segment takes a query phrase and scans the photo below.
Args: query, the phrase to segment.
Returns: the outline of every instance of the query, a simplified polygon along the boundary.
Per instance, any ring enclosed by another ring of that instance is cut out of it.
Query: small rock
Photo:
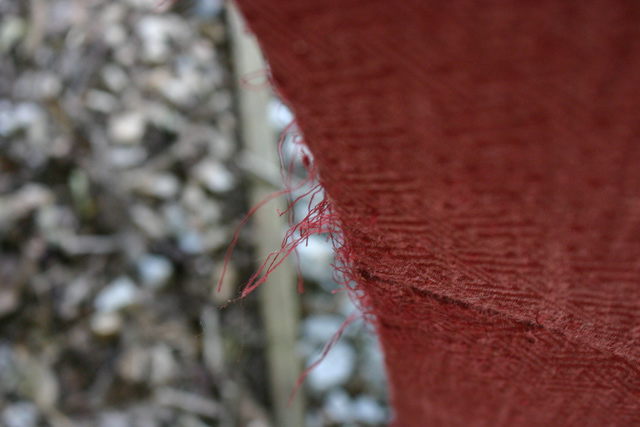
[[[121,45],[125,43],[127,39],[127,30],[121,25],[116,23],[110,25],[105,28],[102,39],[108,46],[112,47],[116,47]]]
[[[148,351],[138,346],[131,346],[121,357],[117,366],[117,371],[120,376],[127,381],[135,383],[142,382],[147,378],[149,373],[150,355]]]
[[[227,245],[230,239],[229,235],[225,229],[220,227],[216,227],[207,230],[203,234],[203,251],[207,252],[214,251],[223,247]]]
[[[165,173],[149,174],[144,174],[135,184],[136,189],[140,192],[146,195],[156,197],[162,199],[170,199],[175,197],[180,190],[181,183],[176,176],[170,173],[166,172]]]
[[[167,258],[163,256],[147,254],[140,259],[137,264],[137,267],[141,282],[146,286],[155,289],[160,288],[167,284],[173,274],[174,270],[172,262]]]
[[[113,312],[103,313],[99,312],[93,314],[90,321],[91,330],[99,337],[110,337],[118,335],[122,329],[123,325],[122,317],[117,313]]]
[[[273,99],[268,106],[268,110],[269,119],[272,125],[277,129],[281,131],[285,129],[288,125],[292,123],[294,119],[293,113],[281,101]]]
[[[347,344],[338,341],[328,353],[323,361],[308,374],[308,383],[311,389],[320,392],[325,391],[335,386],[341,385],[347,382],[354,372],[355,362],[356,357],[353,348]],[[318,356],[314,355],[310,362],[315,361]]]
[[[122,144],[135,144],[141,141],[144,135],[146,128],[146,122],[143,114],[136,111],[130,111],[111,117],[109,124],[109,128],[108,129],[109,135],[114,142]]]
[[[48,7],[48,14],[45,22],[47,26],[48,34],[65,34],[69,37],[69,29],[75,24],[77,17],[77,13],[76,8],[70,6],[69,2],[64,1],[52,2]]]
[[[15,134],[20,131],[26,131],[29,135],[29,139],[33,139],[41,137],[43,125],[46,128],[46,117],[42,108],[35,104],[30,102],[17,104],[14,108],[9,103],[0,105],[0,136],[10,136]]]
[[[55,74],[51,72],[42,72],[38,77],[38,93],[40,98],[45,99],[53,99],[58,97],[62,91],[63,87],[59,77]]]
[[[14,133],[15,127],[15,123],[13,109],[13,105],[9,100],[0,99],[0,136],[8,136]]]
[[[199,417],[189,414],[181,414],[178,420],[177,424],[182,427],[207,427],[211,424],[204,423]],[[247,425],[247,427],[255,427],[251,425]]]
[[[143,46],[142,55],[141,54],[142,60],[148,64],[162,64],[167,62],[171,56],[171,49],[168,44],[161,40],[154,39],[146,42]]]
[[[323,345],[331,340],[332,338],[341,327],[345,320],[343,317],[335,315],[327,315],[320,314],[316,315],[309,315],[304,321],[302,331],[303,339],[315,345]]]
[[[56,205],[46,205],[37,210],[36,216],[36,224],[39,230],[48,241],[54,241],[61,235],[69,235],[74,225],[75,218],[72,211],[68,206]]]
[[[98,427],[128,427],[132,425],[131,420],[126,412],[109,411],[100,413],[98,417]]]
[[[174,78],[170,78],[159,88],[160,92],[167,100],[176,105],[182,107],[188,107],[194,104],[197,99],[196,93],[192,89],[188,82],[183,79]]]
[[[317,282],[321,284],[328,282],[333,283],[333,270],[330,266],[334,259],[334,251],[332,246],[324,237],[316,235],[312,235],[296,248],[300,259],[300,266],[303,277]]]
[[[188,231],[180,236],[178,244],[181,251],[187,254],[193,255],[198,254],[203,252],[205,248],[205,243],[202,234],[196,231]]]
[[[190,50],[190,55],[201,65],[209,65],[216,60],[216,52],[215,47],[212,43],[207,40],[200,39],[191,45]]]
[[[109,152],[109,162],[115,167],[121,169],[125,169],[140,165],[147,159],[148,153],[146,149],[140,146],[117,146],[111,148]]]
[[[51,203],[54,199],[54,195],[49,189],[38,184],[27,184],[11,195],[0,198],[0,231],[4,230],[12,226],[13,223],[25,217],[35,210]]]
[[[202,25],[202,32],[205,34],[217,45],[221,44],[225,42],[227,38],[227,30],[226,25],[219,21],[217,22],[213,20],[206,22],[206,25]]]
[[[164,385],[168,383],[172,380],[177,377],[179,369],[178,365],[173,355],[170,347],[165,344],[159,344],[151,350],[150,380],[155,385]]]
[[[107,23],[118,23],[123,21],[128,13],[127,8],[124,3],[118,2],[112,2],[104,5],[104,9],[102,10],[100,18],[102,22]]]
[[[30,399],[42,410],[50,410],[56,407],[60,392],[60,388],[58,380],[54,371],[47,363],[32,356],[25,352],[19,352],[17,355],[22,365],[23,381],[20,385],[22,395]]]
[[[163,218],[157,212],[142,204],[135,204],[130,211],[132,220],[137,227],[150,238],[159,239],[165,236],[167,231],[167,227]]]
[[[12,394],[15,393],[18,388],[20,381],[19,369],[17,369],[14,351],[10,345],[0,342],[0,392]]]
[[[3,425],[7,427],[35,427],[38,425],[39,417],[37,408],[33,403],[26,401],[21,401],[7,406],[2,412],[2,417]]]
[[[196,177],[206,188],[215,193],[221,193],[229,191],[236,185],[234,177],[222,163],[211,160],[204,160],[194,167],[194,173]]]
[[[353,402],[351,410],[353,419],[367,425],[380,425],[384,424],[388,417],[386,409],[383,406],[370,396],[360,396]]]
[[[166,204],[163,208],[163,212],[166,223],[169,230],[173,235],[179,236],[187,232],[187,214],[184,208],[180,204],[176,203]]]
[[[185,125],[186,121],[176,110],[172,109],[167,105],[163,103],[151,103],[146,106],[146,111],[149,122],[155,127],[160,130],[164,130],[171,133],[178,133]]]
[[[148,64],[162,64],[167,62],[170,58],[172,54],[171,48],[166,37],[164,32],[159,28],[153,28],[149,25],[149,19],[142,19],[138,26],[142,35],[142,48],[141,59]],[[155,29],[156,33],[152,33]]]
[[[141,40],[145,43],[157,41],[161,41],[165,42],[172,41],[178,44],[188,45],[193,39],[193,32],[186,21],[175,15],[165,14],[167,15],[148,15],[139,20],[136,26],[136,29]]]
[[[224,6],[223,0],[200,0],[196,2],[194,13],[201,18],[211,19],[219,15]]]
[[[102,69],[101,76],[105,84],[109,90],[116,93],[120,92],[127,87],[129,80],[128,76],[124,69],[119,66],[115,64],[111,63],[112,64],[105,65]]]
[[[0,26],[0,53],[6,53],[21,41],[27,32],[27,25],[23,19],[14,16],[5,18]]]
[[[19,295],[17,290],[12,288],[6,289],[0,289],[0,318],[1,318],[12,313],[17,309],[19,302]]]
[[[352,404],[350,396],[342,389],[336,389],[328,393],[324,407],[327,414],[331,419],[332,422],[343,424],[352,421]]]
[[[65,286],[62,300],[58,308],[59,313],[62,318],[69,320],[78,316],[79,312],[78,306],[89,296],[91,289],[91,284],[89,278],[85,276],[80,276]]]
[[[114,57],[117,62],[122,65],[127,67],[131,67],[136,63],[137,53],[134,45],[129,43],[125,43],[117,47],[114,53]]]
[[[185,188],[182,194],[182,203],[192,212],[197,216],[199,223],[204,224],[215,224],[222,218],[222,210],[220,204],[216,201],[211,199],[200,186],[194,183],[190,183],[185,186]]]
[[[118,102],[117,98],[112,95],[108,92],[95,89],[91,89],[86,92],[85,103],[86,107],[95,111],[103,113],[110,113],[115,110],[118,106]]]
[[[92,209],[91,190],[91,184],[90,179],[83,169],[77,168],[70,172],[68,179],[68,185],[75,207],[83,216],[85,215],[89,216]]]
[[[104,313],[114,312],[133,305],[137,303],[139,298],[138,289],[134,282],[130,278],[123,276],[116,279],[104,288],[102,290],[96,297],[94,301],[94,306],[97,311]]]

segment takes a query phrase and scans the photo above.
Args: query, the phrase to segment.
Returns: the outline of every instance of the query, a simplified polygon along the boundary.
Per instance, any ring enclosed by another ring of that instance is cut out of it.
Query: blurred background
[[[330,293],[339,287],[333,280],[331,243],[319,235],[300,247],[300,267],[305,280],[305,293],[297,294],[294,264],[283,265],[279,283],[292,301],[272,307],[274,298],[260,297],[261,288],[240,301],[229,303],[265,259],[260,247],[281,241],[288,224],[251,220],[240,234],[219,294],[216,290],[225,255],[240,220],[264,192],[282,189],[278,163],[250,150],[251,123],[264,123],[271,131],[257,130],[268,152],[276,153],[277,137],[292,120],[291,113],[272,95],[264,81],[265,70],[237,63],[246,54],[233,39],[247,36],[244,29],[231,28],[229,6],[220,0],[184,0],[164,9],[153,0],[0,0],[0,427],[63,426],[279,426],[384,425],[388,419],[383,362],[370,327],[360,322],[350,325],[324,361],[308,375],[287,415],[283,415],[282,393],[288,395],[303,366],[311,364],[355,308],[346,292]],[[267,329],[280,321],[294,328],[275,351],[267,351],[275,341]],[[291,357],[299,363],[276,364]],[[268,204],[263,210],[274,213],[277,208]]]

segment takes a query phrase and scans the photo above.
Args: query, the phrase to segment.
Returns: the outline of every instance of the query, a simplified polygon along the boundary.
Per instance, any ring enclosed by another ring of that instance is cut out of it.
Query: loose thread
[[[286,407],[290,407],[300,386],[310,372],[318,366],[326,357],[330,351],[340,339],[344,331],[348,326],[361,317],[361,314],[356,312],[351,314],[343,323],[339,329],[334,334],[331,339],[324,347],[319,358],[302,372],[297,381],[291,394]]]
[[[296,225],[293,213],[293,206],[304,197],[313,193],[312,202],[316,194],[322,190],[319,184],[315,184],[311,189],[295,199],[290,201],[289,205],[284,212],[278,212],[281,216],[289,212],[290,228],[283,240],[280,250],[271,253],[263,264],[250,278],[241,294],[240,298],[244,298],[258,286],[266,281],[269,274],[283,262],[293,252],[297,258],[296,267],[298,275],[298,291],[303,292],[303,282],[296,247],[312,234],[332,231],[323,228],[318,220],[314,219],[314,215],[322,217],[322,213],[316,207],[312,209],[310,204],[310,213]],[[292,193],[315,181],[317,177],[316,168],[308,159],[308,154],[304,153],[304,159],[308,160],[303,163],[308,175],[293,186],[291,177],[293,172],[295,157],[292,158],[287,168],[283,158],[283,146],[287,131],[293,128],[295,121],[288,125],[279,141],[278,148],[281,166],[281,173],[286,188],[273,193],[254,206],[240,222],[234,233],[233,238],[225,255],[222,272],[218,284],[217,291],[220,292],[232,254],[237,244],[242,229],[255,213],[259,209],[272,200],[283,195],[290,197]],[[302,139],[295,139],[295,148],[302,150]],[[294,237],[297,232],[301,236],[297,238]],[[262,271],[266,272],[261,277]]]
[[[280,216],[288,215],[289,228],[282,241],[280,249],[269,254],[264,262],[251,276],[236,300],[242,300],[267,280],[270,274],[277,268],[293,253],[296,258],[296,268],[298,276],[298,291],[303,292],[303,281],[297,249],[301,244],[308,245],[311,235],[325,235],[337,254],[338,262],[331,265],[334,269],[334,279],[341,287],[339,291],[346,290],[358,300],[357,284],[353,281],[354,275],[351,268],[351,250],[344,242],[339,222],[320,183],[316,167],[301,138],[293,136],[293,154],[288,164],[286,163],[283,148],[285,140],[294,127],[296,122],[292,122],[285,129],[278,143],[278,150],[282,178],[285,188],[270,195],[253,207],[238,225],[224,259],[224,264],[218,286],[219,293],[232,253],[239,239],[240,232],[256,211],[275,198],[285,195],[288,200],[288,206],[283,212],[277,211]],[[347,327],[356,320],[365,317],[364,311],[351,314],[325,346],[318,359],[302,372],[296,383],[289,399],[288,406],[292,403],[297,391],[311,370],[319,365],[338,341]],[[307,175],[293,186],[295,160],[299,155],[302,159],[302,163]],[[295,219],[294,206],[307,197],[309,198],[306,216],[297,222]],[[311,184],[310,188],[294,198],[293,193],[307,186]],[[336,275],[342,275],[339,280]]]
[[[241,88],[247,90],[251,92],[258,92],[272,87],[271,77],[268,68],[262,68],[245,74],[239,78],[239,84]],[[255,83],[254,80],[259,80],[259,83]]]

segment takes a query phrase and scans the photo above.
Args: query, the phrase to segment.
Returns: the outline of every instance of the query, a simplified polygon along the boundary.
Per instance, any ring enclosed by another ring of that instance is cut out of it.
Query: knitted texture
[[[265,51],[276,86],[294,111],[343,234],[352,278],[382,340],[397,426],[458,425],[581,425],[640,425],[640,3],[634,0],[438,1],[412,0],[239,0],[240,6]]]

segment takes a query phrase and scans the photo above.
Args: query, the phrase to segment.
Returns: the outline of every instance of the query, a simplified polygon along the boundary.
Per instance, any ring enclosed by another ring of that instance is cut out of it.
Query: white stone
[[[166,226],[162,216],[144,204],[138,204],[131,207],[130,212],[133,222],[148,236],[155,239],[159,239],[164,237],[166,233]]]
[[[200,186],[194,183],[188,183],[180,194],[182,194],[181,201],[184,206],[197,217],[200,224],[216,224],[221,218],[222,214],[222,210],[219,203],[216,201],[211,199]]]
[[[118,24],[112,24],[107,27],[104,31],[102,39],[108,46],[113,47],[119,46],[125,43],[127,39],[127,34],[126,30],[122,25]]]
[[[341,385],[347,382],[352,375],[354,371],[356,356],[352,347],[342,342],[337,342],[328,353],[323,361],[308,374],[308,383],[311,388],[316,391],[321,392],[325,391],[335,386]],[[318,356],[314,355],[309,362],[315,361]]]
[[[151,288],[156,289],[166,285],[173,274],[174,270],[173,265],[169,259],[163,256],[157,255],[147,254],[140,259],[137,264],[137,268],[142,284]]]
[[[288,107],[278,100],[274,99],[269,103],[267,110],[270,122],[277,129],[282,130],[291,123],[294,119],[293,113],[289,109]]]
[[[304,340],[316,345],[323,345],[329,342],[343,324],[345,319],[341,316],[321,314],[308,316],[303,322],[302,335]]]
[[[235,187],[235,180],[232,174],[222,163],[211,160],[206,160],[199,163],[194,169],[194,173],[196,177],[206,188],[215,193],[221,193],[229,191]]]
[[[195,93],[185,79],[170,78],[159,89],[161,93],[167,100],[176,105],[185,107],[194,103],[196,99]]]
[[[170,203],[163,206],[163,215],[167,224],[167,227],[170,232],[175,235],[179,235],[184,234],[187,230],[187,214],[185,211],[184,207],[177,203]]]
[[[43,110],[36,104],[28,102],[29,103],[22,103],[17,105],[14,111],[14,116],[13,118],[18,125],[20,129],[24,129],[28,127],[38,120],[38,118],[44,114]]]
[[[44,72],[39,75],[38,81],[39,97],[45,99],[50,99],[57,98],[62,91],[63,87],[59,77],[55,74],[51,72]]]
[[[13,288],[8,288],[6,289],[0,289],[0,318],[13,312],[17,309],[20,301],[19,295],[17,290]]]
[[[136,185],[137,189],[144,194],[162,199],[170,199],[175,197],[178,193],[181,187],[180,182],[176,176],[170,173],[166,172],[167,173],[147,174],[142,177]]]
[[[6,53],[22,40],[27,31],[28,27],[25,21],[18,17],[6,17],[0,26],[0,53]]]
[[[112,117],[109,123],[109,135],[114,142],[122,144],[134,144],[140,142],[144,135],[146,128],[146,123],[144,115],[136,111],[129,111]]]
[[[158,103],[148,103],[145,108],[148,120],[154,126],[159,129],[168,131],[174,133],[178,133],[181,129],[185,127],[186,121],[177,111],[172,109],[164,103]]]
[[[109,337],[119,334],[123,326],[123,321],[121,316],[115,312],[104,313],[98,312],[93,315],[90,320],[90,326],[92,331],[97,335],[103,337]]]
[[[370,396],[360,396],[353,401],[352,408],[352,415],[353,419],[369,425],[379,425],[384,424],[388,417],[387,411],[383,406]]]
[[[205,248],[205,243],[201,233],[194,231],[189,231],[184,234],[180,236],[178,243],[180,250],[188,254],[197,254],[202,253]]]
[[[223,0],[201,0],[196,3],[195,11],[197,15],[203,18],[211,18],[219,14],[223,8],[224,4]]]
[[[346,392],[341,389],[337,389],[328,393],[324,407],[325,410],[333,422],[341,423],[341,424],[350,422],[352,419],[351,408],[352,404],[350,396]]]
[[[105,411],[100,413],[97,418],[98,418],[98,427],[128,427],[132,425],[131,420],[126,412]]]
[[[141,57],[146,62],[152,64],[161,64],[167,62],[171,56],[172,52],[168,44],[160,40],[153,39],[153,40],[147,42],[143,45],[143,49]]]
[[[85,104],[89,109],[103,113],[110,113],[114,111],[118,106],[118,102],[117,98],[112,95],[108,92],[95,89],[91,89],[87,91],[85,98]]]
[[[109,161],[114,167],[124,169],[140,165],[142,163],[147,159],[148,155],[147,151],[144,147],[138,146],[114,146],[109,151]]]
[[[332,280],[333,268],[330,266],[334,259],[334,251],[331,243],[327,241],[325,237],[317,235],[312,235],[298,246],[297,249],[300,261],[300,266],[303,277],[321,283]]]
[[[115,49],[114,56],[115,59],[118,63],[127,67],[131,67],[135,64],[138,54],[134,45],[129,43],[124,43],[126,44],[121,45]]]
[[[158,344],[152,349],[150,354],[151,358],[150,373],[150,378],[152,384],[159,385],[166,384],[177,376],[179,367],[173,355],[170,347],[165,344]]]
[[[192,39],[193,31],[186,22],[175,15],[167,14],[163,15],[148,15],[139,20],[136,27],[137,32],[143,43],[148,42],[161,41],[166,42],[170,40],[180,43],[187,43]]]
[[[101,76],[107,88],[113,92],[120,92],[127,87],[129,82],[129,78],[125,70],[119,66],[112,63],[113,64],[108,64],[103,67],[101,72]]]
[[[34,404],[27,401],[21,401],[6,406],[2,412],[2,425],[9,427],[37,427],[39,415],[36,407]]]
[[[121,276],[102,289],[96,297],[94,301],[94,306],[97,311],[105,313],[114,312],[133,305],[137,303],[139,299],[138,287],[135,284],[129,277]]]
[[[148,378],[150,366],[150,358],[151,356],[148,350],[137,345],[134,345],[127,348],[123,354],[120,357],[117,364],[117,372],[122,378],[130,382],[143,382]]]

